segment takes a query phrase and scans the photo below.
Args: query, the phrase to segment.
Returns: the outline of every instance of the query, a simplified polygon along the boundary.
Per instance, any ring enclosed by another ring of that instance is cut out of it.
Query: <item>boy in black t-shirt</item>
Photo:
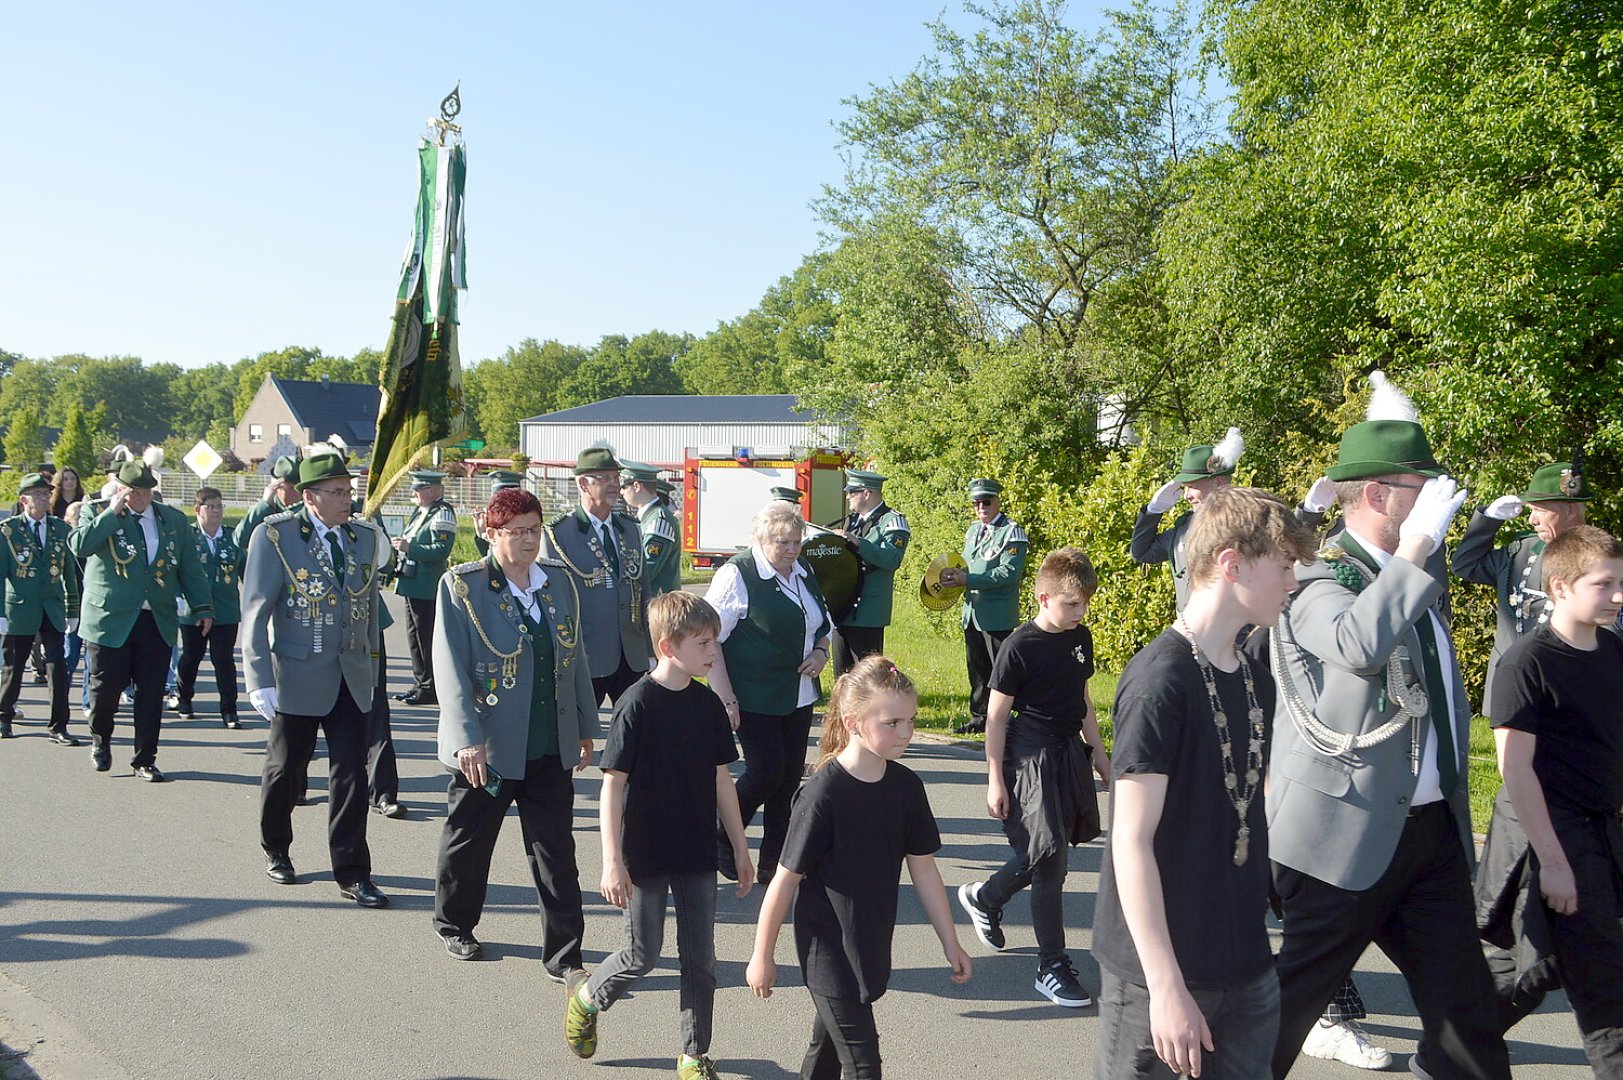
[[[1504,786],[1490,831],[1490,849],[1503,842],[1507,815],[1513,813],[1531,849],[1531,878],[1548,912],[1549,940],[1596,1077],[1623,1078],[1623,898],[1621,892],[1623,846],[1617,813],[1623,805],[1623,639],[1600,629],[1614,627],[1623,601],[1623,543],[1596,527],[1576,526],[1558,536],[1543,550],[1544,587],[1551,604],[1548,623],[1517,642],[1501,660],[1492,689],[1492,717]],[[1507,1028],[1539,1005],[1544,993],[1519,987],[1513,959],[1498,979]],[[1523,854],[1494,851],[1483,866],[1518,863]]]
[[[990,815],[1001,820],[1014,854],[988,881],[961,885],[957,896],[983,945],[1001,951],[1006,941],[1000,924],[1003,907],[1020,890],[1030,886],[1032,922],[1039,953],[1035,989],[1057,1005],[1079,1009],[1092,1003],[1066,952],[1063,918],[1063,888],[1068,866],[1068,846],[1092,840],[1099,832],[1097,800],[1088,770],[1090,756],[1102,782],[1109,786],[1109,764],[1097,749],[1100,735],[1086,683],[1094,670],[1092,636],[1081,623],[1098,582],[1094,569],[1082,550],[1068,546],[1046,556],[1035,583],[1039,612],[1033,620],[1016,628],[999,648],[993,667],[985,742],[989,773],[987,804]]]
[[[734,855],[739,897],[746,896],[754,880],[734,785],[727,767],[737,756],[727,715],[714,691],[692,680],[707,673],[717,657],[720,622],[713,608],[694,594],[678,591],[659,596],[649,604],[649,626],[659,662],[619,700],[600,762],[604,777],[601,799],[602,895],[626,912],[627,944],[603,963],[589,980],[570,984],[565,1023],[565,1040],[576,1055],[587,1059],[595,1053],[597,1018],[654,966],[661,952],[667,895],[674,896],[680,961],[681,1041],[676,1073],[685,1080],[707,1080],[717,1075],[709,1057],[715,986],[714,920],[716,876],[714,830],[718,811]]]
[[[1209,494],[1186,539],[1191,594],[1175,624],[1132,658],[1119,680],[1115,705],[1111,821],[1095,916],[1094,953],[1101,967],[1100,1022],[1096,1067],[1098,1080],[1188,1074],[1211,1080],[1247,1080],[1268,1075],[1279,1022],[1279,990],[1266,928],[1270,873],[1262,783],[1275,697],[1267,668],[1235,650],[1243,626],[1273,626],[1295,587],[1293,563],[1314,558],[1313,536],[1281,499],[1255,488],[1235,487]]]

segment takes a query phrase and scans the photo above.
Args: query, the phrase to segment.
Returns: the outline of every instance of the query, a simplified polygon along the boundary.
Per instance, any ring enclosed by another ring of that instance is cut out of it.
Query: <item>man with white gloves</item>
[[[1508,1057],[1497,1023],[1494,986],[1477,937],[1470,879],[1474,855],[1467,789],[1470,711],[1446,626],[1435,609],[1444,592],[1443,574],[1426,569],[1465,497],[1437,463],[1409,399],[1377,373],[1368,419],[1346,430],[1329,476],[1336,484],[1347,527],[1316,563],[1296,569],[1300,588],[1270,638],[1280,706],[1269,764],[1267,810],[1275,889],[1282,903],[1282,945],[1277,959],[1282,1013],[1272,1075],[1284,1078],[1337,986],[1373,941],[1407,978],[1439,1075],[1510,1080]]]

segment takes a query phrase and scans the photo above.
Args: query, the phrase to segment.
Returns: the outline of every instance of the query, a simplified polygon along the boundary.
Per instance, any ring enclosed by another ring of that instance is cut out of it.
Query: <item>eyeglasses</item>
[[[999,501],[996,496],[970,499],[973,506],[994,505]]]
[[[538,537],[542,529],[538,526],[517,528],[499,527],[491,529],[490,531],[511,539],[529,539]]]
[[[350,488],[347,486],[343,488],[338,488],[334,487],[325,489],[312,487],[305,490],[313,494],[336,497],[341,495],[349,498],[353,494]]]
[[[51,496],[51,491],[30,490],[25,492],[20,493],[20,498],[35,500],[48,500]]]
[[[212,501],[199,504],[197,504],[197,509],[206,509],[216,511],[223,511],[223,502]]]
[[[582,474],[581,479],[589,483],[618,487],[622,485],[619,476],[610,475],[600,476],[589,474]]]
[[[1383,480],[1376,480],[1375,482],[1383,486],[1411,490],[1419,490],[1423,488],[1424,484],[1413,484],[1401,483]]]

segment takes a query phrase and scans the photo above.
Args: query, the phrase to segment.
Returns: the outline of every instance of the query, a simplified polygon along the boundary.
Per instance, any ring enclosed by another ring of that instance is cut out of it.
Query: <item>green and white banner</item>
[[[419,147],[418,196],[412,241],[403,261],[381,387],[381,400],[366,499],[366,513],[373,512],[416,465],[421,453],[433,445],[461,439],[467,433],[457,339],[457,290],[466,288],[463,211],[466,168],[464,148],[459,145],[443,146],[424,138]]]

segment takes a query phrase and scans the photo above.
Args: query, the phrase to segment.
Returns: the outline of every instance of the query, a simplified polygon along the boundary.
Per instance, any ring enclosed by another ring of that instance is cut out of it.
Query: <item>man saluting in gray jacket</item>
[[[1283,943],[1278,958],[1282,1019],[1272,1067],[1275,1078],[1286,1076],[1311,1025],[1369,943],[1377,943],[1408,980],[1437,1076],[1509,1079],[1508,1057],[1495,1022],[1493,985],[1477,938],[1471,890],[1472,839],[1466,781],[1470,710],[1444,620],[1435,610],[1446,583],[1426,565],[1466,496],[1438,465],[1408,398],[1377,373],[1368,419],[1343,434],[1337,464],[1328,470],[1345,512],[1346,530],[1316,563],[1297,569],[1300,590],[1271,638],[1280,707],[1271,760],[1267,806],[1275,886],[1283,905]]]

